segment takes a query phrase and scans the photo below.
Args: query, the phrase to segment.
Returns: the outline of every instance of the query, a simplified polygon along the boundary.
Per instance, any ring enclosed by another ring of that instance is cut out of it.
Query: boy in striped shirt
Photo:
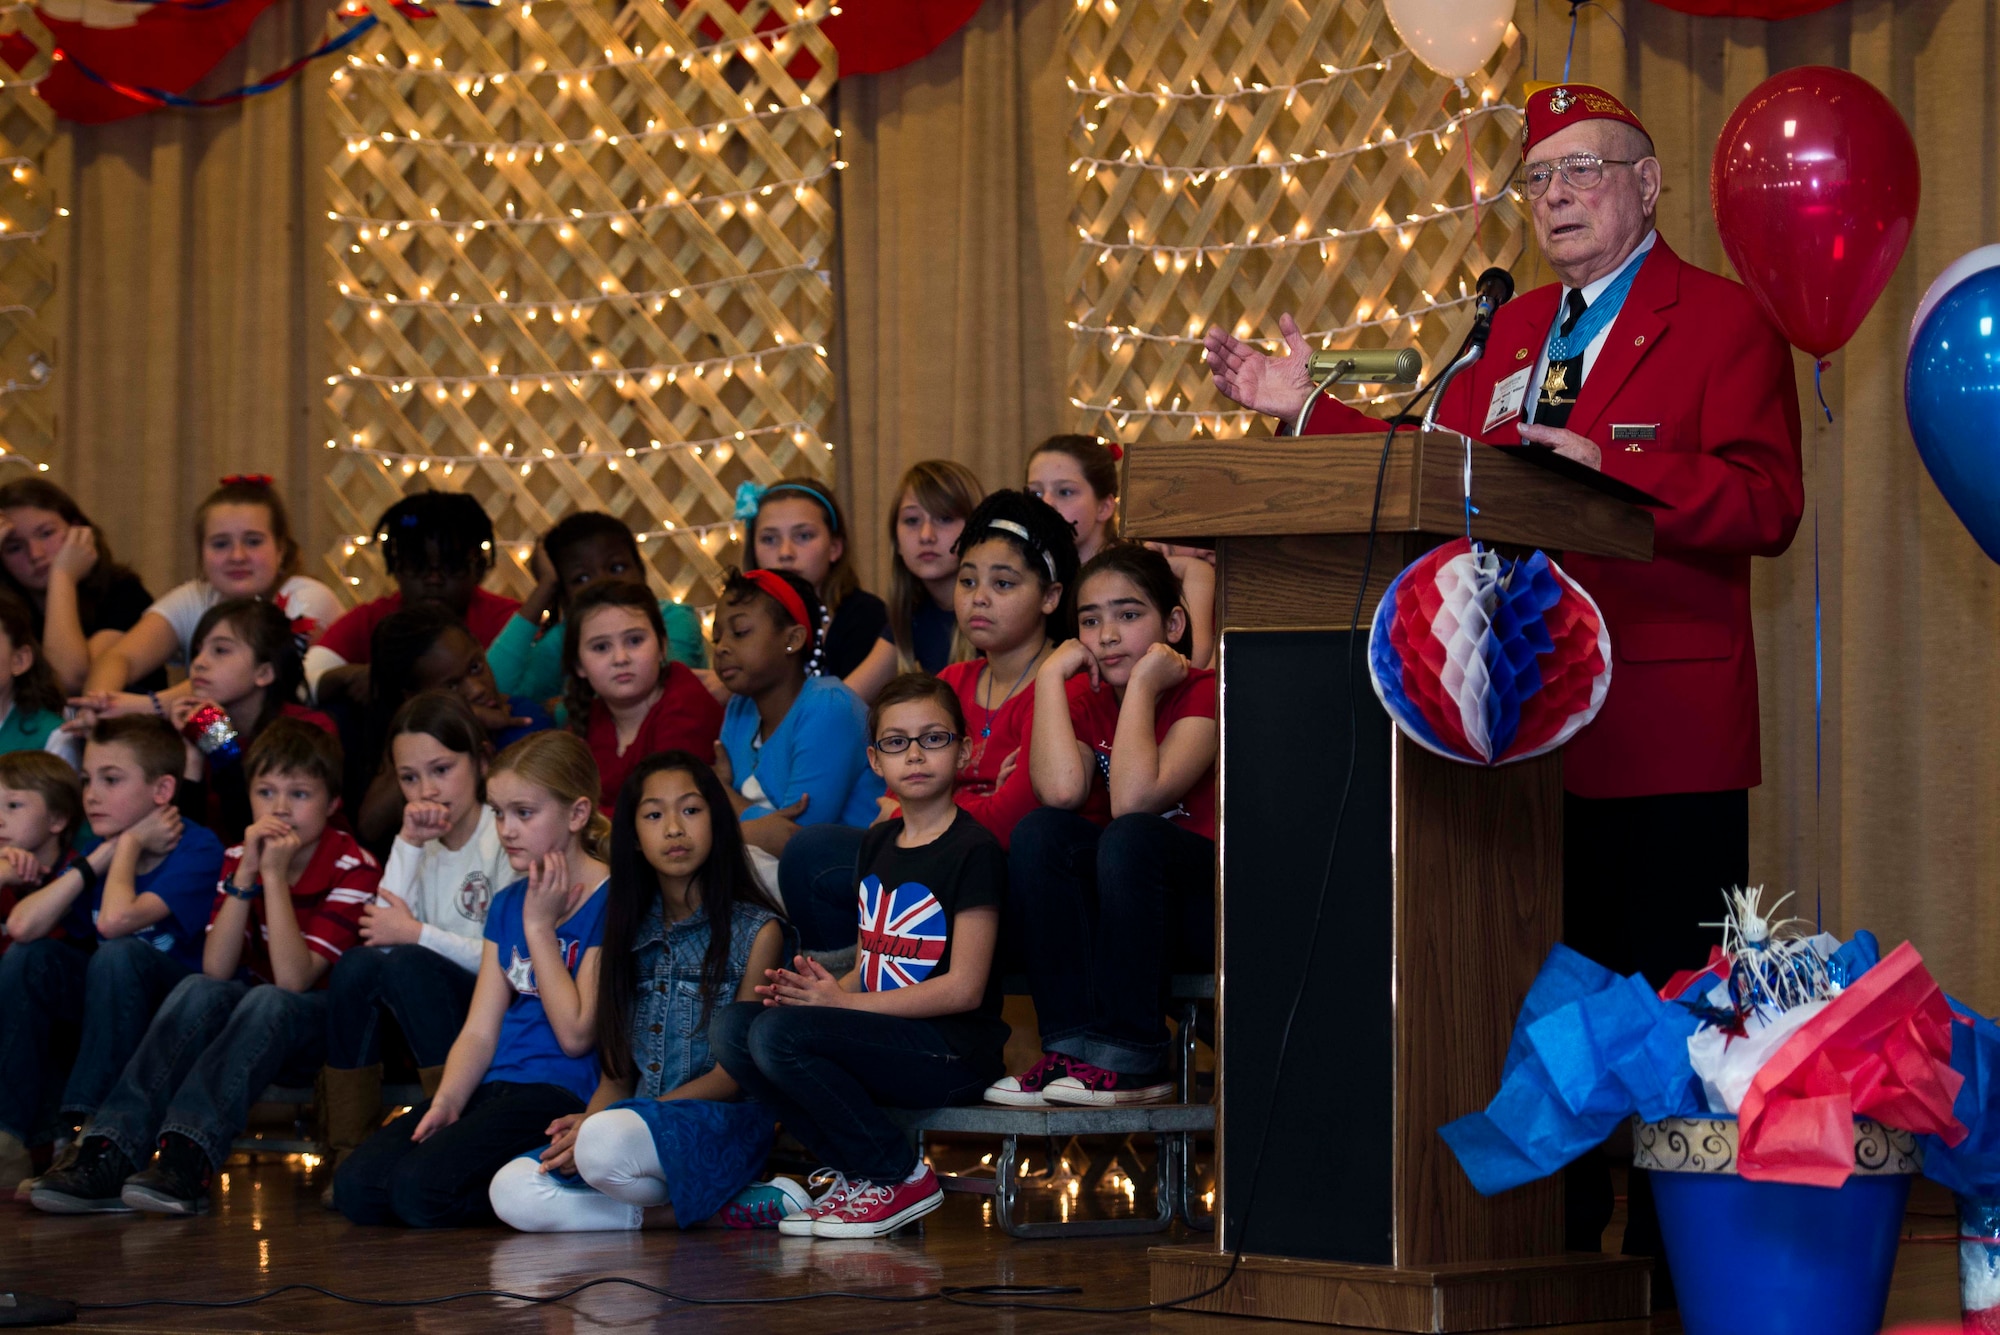
[[[181,981],[155,1015],[144,1040],[84,1133],[75,1159],[41,1177],[30,1198],[39,1209],[63,1214],[149,1211],[189,1216],[207,1211],[210,1181],[246,1122],[250,1105],[270,1082],[309,1084],[325,1059],[326,972],[346,950],[357,946],[362,911],[375,894],[381,868],[344,828],[332,824],[342,764],[338,740],[310,724],[281,718],[264,729],[244,759],[253,818],[241,846],[227,850],[204,949],[202,973]]]

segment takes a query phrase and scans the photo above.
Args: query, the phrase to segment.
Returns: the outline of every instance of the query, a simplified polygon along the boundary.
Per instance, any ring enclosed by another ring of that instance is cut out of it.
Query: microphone
[[[1467,345],[1484,347],[1490,335],[1492,319],[1497,309],[1511,299],[1515,291],[1515,284],[1509,272],[1496,266],[1488,268],[1479,277],[1476,284],[1477,299],[1474,324]]]
[[[1416,348],[1397,349],[1351,349],[1335,351],[1324,350],[1311,353],[1308,364],[1308,374],[1314,383],[1414,383],[1422,376],[1423,356]]]

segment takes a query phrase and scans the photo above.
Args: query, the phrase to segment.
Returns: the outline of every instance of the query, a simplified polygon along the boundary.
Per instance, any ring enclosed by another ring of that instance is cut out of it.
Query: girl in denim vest
[[[612,836],[610,901],[607,906],[597,1015],[601,1078],[586,1111],[551,1122],[547,1148],[511,1161],[492,1180],[489,1197],[501,1220],[523,1231],[621,1230],[673,1223],[685,1228],[716,1217],[731,1227],[771,1226],[810,1200],[795,1182],[754,1183],[771,1146],[771,1112],[741,1098],[737,1083],[714,1063],[707,1041],[710,1016],[720,1004],[754,998],[753,983],[785,956],[784,924],[748,869],[740,827],[723,786],[708,765],[685,752],[667,750],[635,767],[619,795]]]

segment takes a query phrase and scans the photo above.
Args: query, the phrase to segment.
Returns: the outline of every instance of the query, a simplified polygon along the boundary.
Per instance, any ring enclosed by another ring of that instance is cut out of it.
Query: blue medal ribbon
[[[1645,255],[1634,258],[1585,310],[1567,336],[1560,333],[1560,318],[1552,324],[1546,345],[1547,364],[1551,366],[1569,359],[1585,348],[1615,320],[1645,260]]]

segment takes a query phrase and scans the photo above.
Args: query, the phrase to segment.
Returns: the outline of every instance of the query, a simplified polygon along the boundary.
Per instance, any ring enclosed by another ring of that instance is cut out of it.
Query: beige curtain
[[[887,521],[903,471],[918,459],[949,457],[965,462],[991,487],[1021,484],[1029,444],[1067,427],[1062,389],[1068,345],[1062,271],[1070,256],[1066,65],[1061,28],[1068,0],[987,0],[964,31],[922,60],[884,75],[843,80],[837,93],[847,171],[842,174],[840,200],[843,394],[842,479],[857,525],[863,576],[885,588],[888,569]]]
[[[73,215],[52,233],[59,269],[55,312],[60,454],[50,471],[110,535],[119,558],[139,569],[156,593],[195,572],[191,510],[224,472],[268,472],[281,479],[308,558],[324,544],[314,479],[323,448],[321,328],[325,313],[322,166],[330,154],[324,65],[281,88],[228,109],[157,112],[102,126],[67,125],[50,154],[49,175]],[[196,92],[225,92],[288,62],[323,36],[326,0],[274,7]]]

